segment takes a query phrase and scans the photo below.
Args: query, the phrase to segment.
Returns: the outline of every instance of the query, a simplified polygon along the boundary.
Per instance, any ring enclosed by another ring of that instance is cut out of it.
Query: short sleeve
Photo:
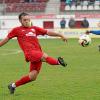
[[[7,37],[10,39],[16,37],[17,37],[17,29],[13,28],[15,29],[13,29],[8,33]]]
[[[36,29],[36,34],[39,35],[46,35],[47,34],[47,30],[36,26],[34,26],[35,31]]]

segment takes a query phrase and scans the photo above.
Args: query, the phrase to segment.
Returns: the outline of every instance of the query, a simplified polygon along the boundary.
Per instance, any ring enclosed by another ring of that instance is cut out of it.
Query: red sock
[[[26,76],[23,77],[19,80],[15,82],[16,87],[17,87],[26,83],[30,82],[31,81],[29,77],[29,76],[30,75]]]
[[[46,62],[52,65],[59,65],[58,60],[51,57],[47,57],[46,60]]]

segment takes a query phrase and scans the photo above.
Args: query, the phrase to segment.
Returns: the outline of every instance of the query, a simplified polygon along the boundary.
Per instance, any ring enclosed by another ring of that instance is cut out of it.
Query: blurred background
[[[26,12],[31,14],[32,16],[32,21],[33,25],[40,26],[38,27],[43,27],[43,28],[52,30],[53,29],[54,31],[61,32],[68,35],[70,37],[76,37],[78,33],[79,34],[82,32],[80,31],[84,32],[88,29],[94,29],[98,30],[100,27],[100,0],[0,0],[0,38],[2,38],[6,36],[8,31],[12,28],[20,24],[18,21],[18,14],[22,12]]]

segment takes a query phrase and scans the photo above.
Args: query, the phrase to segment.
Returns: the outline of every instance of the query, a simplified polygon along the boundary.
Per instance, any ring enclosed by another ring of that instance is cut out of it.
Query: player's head
[[[19,20],[22,25],[22,26],[26,27],[30,27],[31,26],[31,22],[30,15],[26,13],[22,12],[24,13],[20,13],[19,16]]]

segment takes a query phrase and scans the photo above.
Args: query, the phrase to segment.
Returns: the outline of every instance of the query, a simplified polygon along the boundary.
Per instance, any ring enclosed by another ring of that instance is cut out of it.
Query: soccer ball
[[[89,35],[83,34],[79,36],[79,44],[84,47],[86,47],[90,45],[91,43],[91,37],[90,39]]]

